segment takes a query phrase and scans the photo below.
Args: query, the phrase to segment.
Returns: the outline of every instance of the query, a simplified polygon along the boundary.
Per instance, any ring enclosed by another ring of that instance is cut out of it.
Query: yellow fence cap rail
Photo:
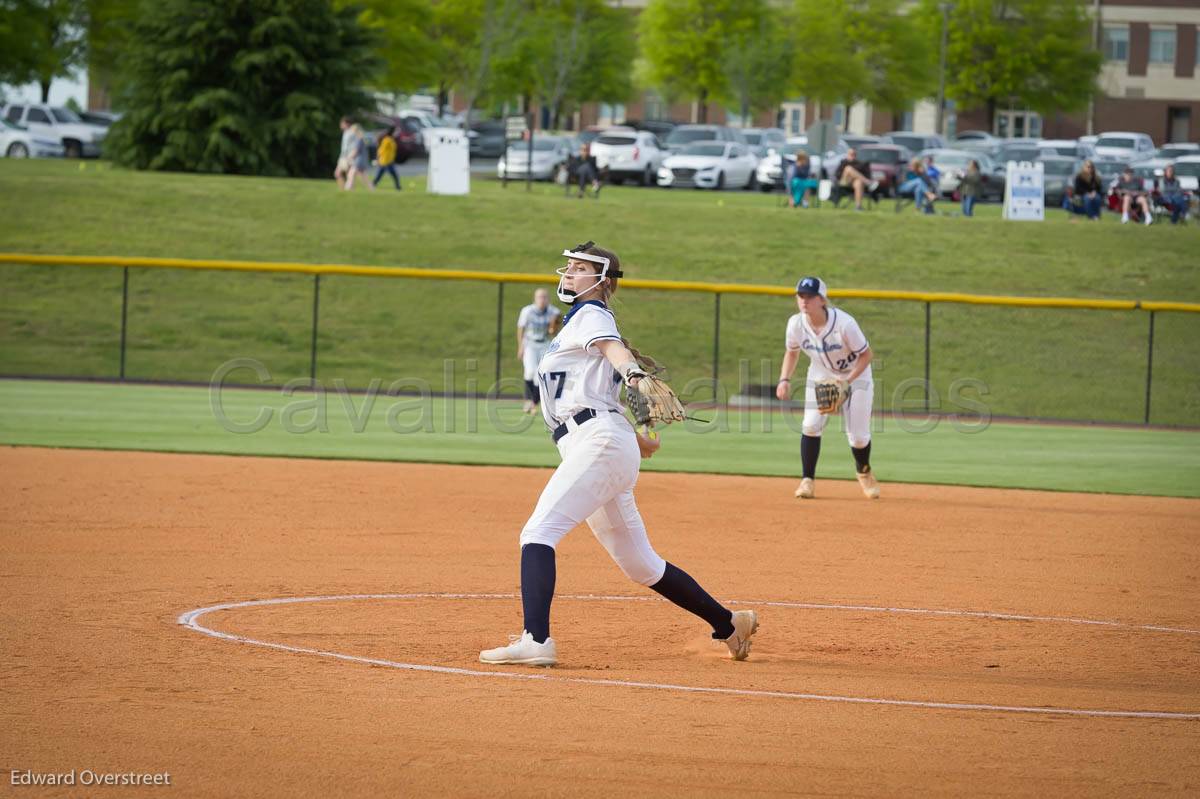
[[[494,283],[555,284],[555,278],[542,274],[403,267],[360,266],[343,264],[325,264],[112,256],[79,256],[7,253],[0,253],[0,264],[158,268],[262,272],[371,277],[482,281]],[[1124,311],[1137,310],[1200,313],[1200,303],[1046,297],[1023,297],[937,292],[855,289],[834,289],[829,292],[832,298],[982,305],[1039,308],[1067,308]],[[622,287],[652,290],[791,297],[795,291],[789,286],[779,286],[622,278]]]

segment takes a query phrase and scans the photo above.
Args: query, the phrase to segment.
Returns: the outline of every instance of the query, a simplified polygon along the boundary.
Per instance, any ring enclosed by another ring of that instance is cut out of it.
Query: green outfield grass
[[[590,238],[617,249],[630,276],[791,285],[800,274],[819,273],[834,287],[951,291],[998,294],[1200,301],[1199,228],[1121,226],[1111,217],[1098,224],[1072,224],[1056,209],[1045,224],[1004,223],[996,205],[982,207],[975,219],[894,214],[890,202],[871,212],[785,209],[774,195],[609,187],[599,201],[564,199],[560,189],[476,180],[469,197],[430,197],[421,180],[406,180],[406,191],[338,193],[331,182],[128,172],[94,162],[16,162],[0,158],[0,251],[325,262],[551,273],[563,248]],[[932,310],[932,380],[940,408],[951,408],[964,379],[980,381],[992,414],[1141,422],[1145,397],[1147,314],[937,305]],[[300,276],[131,270],[127,377],[205,382],[221,363],[236,357],[256,358],[268,367],[276,383],[308,374],[312,279]],[[318,377],[358,386],[403,377],[424,380],[437,389],[465,390],[469,379],[489,384],[495,373],[496,287],[482,284],[336,277],[322,279]],[[114,376],[118,369],[121,270],[0,266],[0,374]],[[677,386],[711,377],[713,300],[710,296],[629,290],[615,302],[623,332],[638,346],[665,361]],[[776,378],[786,318],[795,310],[790,299],[726,296],[721,300],[720,394]],[[847,300],[843,306],[860,320],[876,352],[877,404],[890,409],[916,399],[910,382],[924,375],[924,308],[912,303]],[[1157,315],[1151,421],[1164,424],[1200,425],[1200,315]],[[509,286],[504,296],[501,372],[519,377],[511,330],[530,287]],[[696,383],[691,397],[712,391]]]
[[[310,391],[284,396],[279,391],[228,389],[215,397],[205,388],[167,387],[0,380],[0,444],[160,451],[549,467],[557,464],[557,452],[540,422],[522,414],[518,403],[342,395],[329,385],[322,402]],[[883,482],[909,482],[1200,497],[1200,433],[1140,429],[1006,424],[942,419],[936,425],[877,418],[873,446],[874,465]],[[799,416],[778,413],[711,411],[699,414],[713,420],[708,425],[691,422],[665,430],[663,450],[642,465],[645,470],[789,476],[798,475]],[[852,480],[854,467],[837,420],[827,429],[819,476]]]

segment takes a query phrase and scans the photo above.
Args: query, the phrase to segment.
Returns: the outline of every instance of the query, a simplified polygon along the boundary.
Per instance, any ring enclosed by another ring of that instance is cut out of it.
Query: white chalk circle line
[[[468,600],[517,599],[515,594],[426,593],[385,593],[273,598],[224,603],[189,610],[179,615],[177,622],[189,629],[217,639],[293,653],[410,671],[464,676],[662,690],[698,694],[711,694],[946,710],[1121,718],[1200,720],[1200,712],[1088,709],[1063,707],[984,704],[803,693],[799,692],[696,686],[638,681],[556,676],[546,672],[521,672],[474,669],[409,663],[353,655],[256,639],[213,629],[200,623],[200,619],[212,612],[255,607],[323,602],[432,599],[437,600]],[[725,604],[806,609],[929,615],[1073,624],[1200,636],[1200,630],[1067,617],[1043,616],[989,612],[775,601],[726,600]],[[663,602],[660,598],[614,595],[558,595],[557,600]]]

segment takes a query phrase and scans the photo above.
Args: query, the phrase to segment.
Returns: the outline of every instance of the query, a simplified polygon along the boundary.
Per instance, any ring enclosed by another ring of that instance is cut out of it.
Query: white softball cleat
[[[556,644],[553,639],[548,637],[544,643],[537,643],[529,632],[523,632],[521,636],[509,635],[510,645],[481,651],[479,657],[480,662],[499,665],[508,664],[539,666],[554,666],[557,662]]]
[[[878,499],[880,496],[880,490],[879,485],[872,471],[868,471],[864,473],[857,473],[857,478],[865,496],[870,499]]]
[[[814,498],[815,494],[815,486],[813,478],[803,478],[799,486],[796,490],[794,494],[796,498],[807,499]]]
[[[734,633],[724,641],[728,648],[732,659],[736,661],[746,660],[750,652],[752,635],[759,629],[756,612],[752,610],[733,612],[731,621],[734,628]]]

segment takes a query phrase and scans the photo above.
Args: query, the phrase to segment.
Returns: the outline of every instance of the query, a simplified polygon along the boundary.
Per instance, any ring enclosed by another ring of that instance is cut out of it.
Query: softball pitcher
[[[656,364],[623,341],[608,303],[622,274],[616,254],[589,243],[563,252],[568,264],[559,270],[558,298],[572,305],[538,367],[543,416],[563,460],[546,485],[520,536],[521,552],[520,565],[524,631],[507,645],[479,653],[483,663],[552,666],[558,661],[556,643],[550,636],[550,612],[556,579],[555,546],[570,530],[584,520],[626,576],[710,623],[713,637],[725,642],[734,661],[746,659],[758,623],[755,611],[730,611],[715,600],[690,575],[663,559],[651,546],[633,494],[642,457],[649,457],[659,446],[659,440],[638,434],[624,413],[618,396],[622,381],[632,390],[665,385],[649,374]]]
[[[821,437],[830,415],[841,409],[844,416],[847,435],[856,466],[856,476],[866,497],[876,500],[880,494],[879,485],[870,466],[871,436],[870,424],[873,399],[872,351],[858,323],[845,311],[829,305],[826,284],[818,277],[804,277],[796,284],[798,311],[787,323],[784,354],[776,396],[783,401],[792,396],[791,376],[803,351],[810,359],[805,388],[805,411],[803,416],[801,446],[802,480],[795,493],[798,498],[809,499],[815,496],[814,479],[821,446]]]
[[[548,348],[551,336],[556,332],[558,319],[561,314],[559,309],[549,304],[549,296],[547,290],[539,288],[535,291],[533,304],[525,306],[520,313],[517,324],[517,357],[522,361],[526,400],[524,408],[525,413],[536,413],[540,402],[540,391],[536,381],[538,364]]]

